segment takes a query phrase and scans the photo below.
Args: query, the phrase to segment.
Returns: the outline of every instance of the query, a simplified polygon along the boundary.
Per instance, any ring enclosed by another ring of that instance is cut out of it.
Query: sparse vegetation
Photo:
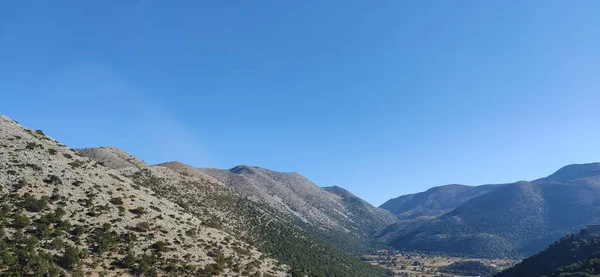
[[[138,207],[134,209],[131,209],[129,210],[131,213],[136,215],[139,216],[146,214],[148,212],[142,207]]]
[[[57,176],[55,175],[50,174],[52,175],[48,175],[46,179],[44,179],[44,181],[45,183],[55,185],[62,184],[62,180]]]
[[[109,202],[115,205],[123,205],[123,199],[120,197],[114,197],[110,199]]]
[[[600,256],[600,237],[581,237],[571,234],[555,242],[545,250],[536,255],[525,259],[519,264],[494,276],[497,277],[538,277],[542,276],[559,277],[582,277],[597,276],[600,272],[599,262]]]
[[[132,275],[210,276],[235,273],[241,276],[279,276],[288,269],[287,264],[293,264],[296,273],[314,276],[372,276],[382,274],[382,270],[364,263],[314,235],[292,219],[268,206],[240,197],[230,189],[211,189],[216,185],[191,174],[185,176],[173,173],[177,187],[165,186],[162,174],[172,174],[167,171],[154,176],[145,166],[139,170],[140,174],[130,171],[117,172],[92,159],[88,159],[75,152],[65,153],[66,147],[37,132],[27,131],[20,142],[11,135],[12,141],[0,139],[3,144],[20,143],[21,148],[1,148],[0,160],[10,157],[0,168],[4,172],[10,171],[8,182],[13,187],[3,187],[6,196],[0,201],[0,235],[0,274],[46,276],[88,276],[92,270],[101,275],[109,275],[122,270]],[[269,257],[279,258],[282,263],[278,264]],[[128,163],[137,164],[141,163],[127,158]],[[23,145],[28,146],[30,151],[23,151]],[[330,264],[341,265],[333,269]],[[20,254],[31,249],[31,253]]]
[[[370,252],[362,257],[365,262],[385,268],[388,273],[395,273],[395,276],[424,277],[431,277],[438,276],[442,277],[455,276],[489,276],[501,269],[510,267],[515,263],[513,260],[505,259],[496,259],[472,258],[451,256],[440,253],[436,254],[430,253],[407,252],[391,250],[376,250]]]
[[[46,195],[38,199],[28,193],[24,194],[24,199],[22,203],[22,207],[29,212],[39,212],[45,209],[46,208],[49,201],[49,199]]]
[[[496,273],[498,273],[497,269],[491,266],[479,261],[459,261],[443,267],[439,268],[439,272],[447,273],[455,275],[470,276],[475,276],[490,277]]]

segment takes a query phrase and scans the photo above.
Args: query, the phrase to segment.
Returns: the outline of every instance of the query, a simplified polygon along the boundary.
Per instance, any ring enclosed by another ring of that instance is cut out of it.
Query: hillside
[[[531,182],[520,182],[503,186],[469,200],[455,209],[439,217],[416,224],[413,229],[405,228],[395,236],[385,238],[396,248],[444,252],[480,256],[528,255],[536,253],[545,246],[568,233],[576,231],[584,224],[598,222],[600,218],[600,175],[596,174],[596,166],[580,165],[578,166],[569,166],[569,170],[578,169],[574,179],[552,178],[548,179],[544,178]]]
[[[154,276],[159,273],[184,274],[204,276],[220,273],[250,275],[256,274],[285,275],[286,267],[269,258],[252,246],[221,230],[207,226],[205,222],[187,211],[179,205],[160,196],[147,188],[141,186],[120,172],[79,154],[47,136],[40,130],[26,129],[7,117],[0,116],[0,264],[0,270],[3,274],[16,275],[26,274],[56,276],[65,272],[79,276],[84,273],[115,274]]]
[[[438,216],[450,211],[466,202],[472,198],[486,193],[500,186],[500,185],[469,186],[454,184],[443,186],[435,187],[420,193],[404,195],[387,201],[379,207],[389,211],[401,220],[415,219],[422,216],[431,217]]]
[[[521,263],[494,276],[497,277],[539,277],[543,276],[554,277],[587,277],[600,276],[600,237],[583,237],[571,234],[557,241],[543,251],[538,254],[523,260]]]
[[[119,168],[119,172],[134,181],[136,185],[150,189],[159,196],[173,201],[190,213],[202,220],[204,225],[222,230],[245,242],[255,246],[262,252],[267,254],[290,266],[297,271],[316,276],[322,275],[327,276],[378,276],[383,273],[380,268],[373,267],[346,253],[319,238],[312,233],[311,229],[291,214],[282,212],[255,198],[238,194],[235,189],[217,180],[203,171],[188,165],[178,162],[170,162],[152,166],[140,167],[127,165]],[[85,153],[96,153],[89,150]],[[103,148],[121,152],[111,148]]]
[[[298,173],[281,173],[258,167],[246,166],[238,166],[229,170],[201,168],[201,171],[213,177],[243,196],[264,204],[280,212],[291,216],[297,220],[297,224],[304,229],[310,230],[320,237],[347,251],[359,254],[369,248],[372,234],[395,221],[392,215],[382,210],[378,209],[363,201],[357,201],[358,197],[344,198],[334,193],[329,193]]]
[[[330,187],[323,187],[324,190],[339,197],[333,198],[340,203],[349,214],[349,217],[368,235],[381,230],[395,220],[392,214],[385,210],[374,207],[370,204],[343,188],[338,186],[334,186]]]
[[[127,167],[132,167],[141,168],[149,166],[145,162],[122,150],[114,147],[100,147],[96,148],[92,148],[74,149],[75,151],[83,156],[91,158],[96,161],[111,169],[119,169]]]

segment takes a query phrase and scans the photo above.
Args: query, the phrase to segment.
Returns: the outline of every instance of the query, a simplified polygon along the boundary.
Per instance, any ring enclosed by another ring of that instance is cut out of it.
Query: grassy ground
[[[518,261],[506,259],[481,259],[457,257],[446,256],[408,252],[381,250],[377,250],[361,257],[365,262],[385,268],[394,272],[394,276],[415,277],[427,277],[456,276],[454,275],[438,272],[438,268],[460,261],[470,261],[474,260],[483,262],[502,270],[509,267]]]

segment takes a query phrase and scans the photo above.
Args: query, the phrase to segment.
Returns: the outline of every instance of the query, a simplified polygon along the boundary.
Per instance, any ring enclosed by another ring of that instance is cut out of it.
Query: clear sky
[[[230,168],[239,164],[256,165],[279,171],[297,171],[322,186],[340,185],[377,206],[390,198],[449,183],[478,184],[529,180],[547,175],[565,164],[600,161],[600,1],[460,1],[266,1],[4,1],[0,2],[0,112],[31,128],[38,128],[71,147],[118,146],[152,164],[176,159],[200,167]]]

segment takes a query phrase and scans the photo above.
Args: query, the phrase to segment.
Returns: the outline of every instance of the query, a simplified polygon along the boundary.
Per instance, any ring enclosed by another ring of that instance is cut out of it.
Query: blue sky
[[[229,168],[239,164],[256,165],[280,171],[297,171],[322,186],[339,184],[377,206],[389,198],[449,183],[481,184],[533,179],[544,176],[567,164],[600,160],[600,1],[264,1],[5,1],[0,4],[0,112],[31,128],[38,128],[71,147],[110,145],[120,147],[152,164],[176,159],[200,167]]]

